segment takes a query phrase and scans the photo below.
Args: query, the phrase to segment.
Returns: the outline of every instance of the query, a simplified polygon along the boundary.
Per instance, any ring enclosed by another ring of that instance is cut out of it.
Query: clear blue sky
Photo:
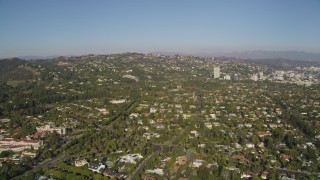
[[[0,57],[24,56],[29,55],[77,55],[91,53],[104,54],[118,52],[150,52],[161,51],[190,53],[201,52],[257,50],[297,50],[320,53],[320,0],[99,0],[95,1],[83,0],[0,0]]]

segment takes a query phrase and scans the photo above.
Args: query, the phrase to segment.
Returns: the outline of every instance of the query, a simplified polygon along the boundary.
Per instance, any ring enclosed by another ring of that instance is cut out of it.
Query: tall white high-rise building
[[[214,78],[220,78],[220,67],[214,67]]]
[[[264,79],[263,72],[259,72],[258,77],[261,81],[262,80]]]

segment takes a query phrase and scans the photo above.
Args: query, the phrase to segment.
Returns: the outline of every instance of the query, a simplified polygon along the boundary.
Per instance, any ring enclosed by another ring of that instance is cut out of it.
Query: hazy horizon
[[[0,35],[0,58],[26,56],[80,55],[87,54],[103,54],[129,52],[139,52],[143,53],[158,52],[173,52],[193,54],[204,53],[256,51],[301,51],[315,53],[320,53],[320,24],[318,20],[320,16],[320,2],[316,0],[305,1],[291,0],[278,1],[274,0],[268,1],[238,1],[234,0],[226,1],[173,1],[153,1],[139,0],[134,2],[130,1],[96,1],[90,3],[86,1],[43,1],[39,0],[23,1],[16,1],[2,0],[0,4],[0,21],[2,28]]]

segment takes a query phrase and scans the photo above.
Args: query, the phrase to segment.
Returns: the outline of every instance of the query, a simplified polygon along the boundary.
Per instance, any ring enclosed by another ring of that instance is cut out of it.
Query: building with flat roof
[[[215,80],[216,78],[220,78],[220,67],[214,67],[214,76]]]
[[[15,152],[17,152],[22,151],[26,149],[30,149],[32,148],[37,149],[43,145],[43,141],[39,140],[21,139],[6,138],[2,138],[1,140],[0,138],[0,152],[4,151],[11,150]]]

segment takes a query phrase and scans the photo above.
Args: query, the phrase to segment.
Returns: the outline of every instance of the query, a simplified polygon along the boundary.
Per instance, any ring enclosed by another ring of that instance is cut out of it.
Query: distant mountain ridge
[[[320,54],[318,53],[313,53],[301,51],[264,51],[260,50],[262,51],[252,51],[232,52],[212,52],[192,53],[188,53],[168,52],[163,52],[159,51],[154,53],[158,54],[169,55],[177,55],[175,54],[184,55],[191,55],[203,57],[220,57],[218,56],[234,57],[244,59],[287,59],[291,60],[310,61],[315,61],[320,62]]]
[[[230,56],[234,57],[250,59],[288,59],[293,60],[312,61],[320,61],[320,54],[307,52],[301,51],[246,51],[242,52],[237,52],[227,53],[226,56]]]
[[[51,59],[59,57],[60,56],[19,56],[17,57],[12,57],[4,58],[0,58],[0,60],[12,59],[16,59],[15,58],[17,59],[26,60],[31,60],[46,59]]]
[[[255,60],[264,59],[262,60],[271,59],[286,59],[290,60],[309,61],[313,61],[320,62],[320,53],[316,53],[301,51],[269,51],[258,50],[254,51],[249,51],[227,52],[213,52],[215,51],[210,52],[188,53],[174,52],[164,51],[160,51],[150,52],[154,54],[170,55],[168,56],[179,55],[188,55],[192,56],[209,57],[223,57],[221,56],[229,57],[233,57],[243,59],[250,59]],[[40,59],[53,59],[58,57],[60,56],[55,55],[53,56],[21,56],[17,57],[17,58],[25,60]],[[10,58],[2,58],[5,59],[12,59]],[[82,56],[80,55],[73,55],[76,56]]]
[[[52,59],[60,56],[20,56],[17,58],[26,60],[39,59]]]

